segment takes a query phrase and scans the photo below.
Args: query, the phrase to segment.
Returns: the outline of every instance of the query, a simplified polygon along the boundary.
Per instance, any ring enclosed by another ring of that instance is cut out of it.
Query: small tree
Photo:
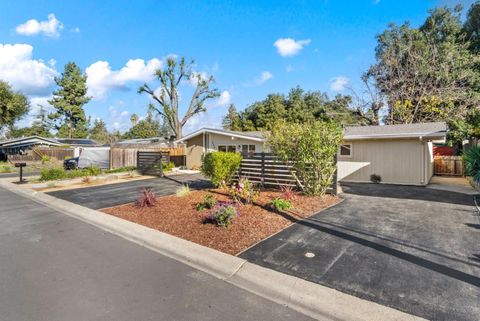
[[[241,121],[239,113],[238,113],[234,104],[230,104],[227,114],[225,116],[222,121],[222,127],[227,130],[237,131],[241,131],[242,130],[241,125]]]
[[[268,137],[267,142],[273,152],[287,162],[291,162],[293,166],[292,174],[305,194],[310,195],[324,195],[331,183],[336,167],[335,157],[343,137],[343,129],[335,122],[323,121],[314,121],[303,124],[281,123],[274,127],[271,133]]]

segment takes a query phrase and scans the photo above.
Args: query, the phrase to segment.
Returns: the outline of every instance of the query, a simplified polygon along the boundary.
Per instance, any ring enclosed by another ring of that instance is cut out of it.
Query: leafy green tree
[[[463,26],[463,30],[466,36],[466,40],[470,42],[470,50],[474,53],[480,53],[480,1],[476,1],[470,8],[467,14],[466,20]]]
[[[227,130],[238,131],[242,130],[241,125],[241,121],[239,113],[238,113],[234,104],[230,104],[227,114],[223,119],[222,123],[222,127]]]
[[[102,144],[115,142],[114,141],[116,140],[113,134],[111,134],[108,130],[105,122],[101,119],[97,119],[93,122],[93,126],[90,128],[89,133],[89,138],[90,138]]]
[[[178,61],[173,57],[169,57],[166,62],[167,65],[165,69],[158,69],[154,74],[160,82],[161,89],[155,92],[146,83],[139,88],[139,93],[147,93],[158,105],[149,104],[149,110],[157,112],[164,120],[178,140],[183,137],[182,128],[192,116],[206,111],[205,102],[220,95],[217,89],[211,89],[210,86],[214,81],[213,76],[205,77],[198,73],[192,72],[193,61],[186,63],[184,56]],[[183,80],[196,82],[196,87],[189,103],[187,111],[181,119],[179,115],[179,107],[180,103],[178,89]]]
[[[321,195],[325,194],[332,181],[336,168],[335,158],[340,144],[343,138],[343,129],[336,121],[310,121],[306,123],[279,123],[272,130],[267,139],[267,143],[271,150],[285,161],[291,162],[294,170],[290,173],[296,178],[298,184],[305,194],[310,195]]]
[[[26,96],[21,93],[13,91],[13,90],[9,84],[3,81],[0,81],[0,130],[4,129],[5,126],[13,126],[13,124],[24,116],[28,112],[30,105],[28,100]]]
[[[166,127],[161,124],[159,120],[154,117],[151,112],[148,112],[146,118],[139,121],[126,132],[123,136],[124,139],[148,138],[153,137],[163,137],[168,135],[168,131]]]
[[[470,52],[469,45],[464,36],[460,16],[460,7],[454,9],[440,8],[432,10],[423,25],[419,28],[413,28],[407,23],[400,26],[393,24],[377,37],[376,57],[377,61],[369,70],[367,75],[373,78],[377,87],[386,98],[389,110],[388,115],[384,121],[388,123],[410,123],[448,120],[453,118],[464,117],[473,108],[477,108],[480,99],[479,90],[479,74],[476,68],[479,63],[479,57]]]
[[[69,62],[65,67],[64,71],[61,76],[54,79],[59,89],[53,92],[53,98],[48,102],[55,108],[55,112],[50,115],[50,118],[55,121],[55,127],[58,131],[59,136],[71,138],[85,138],[88,134],[88,121],[83,106],[91,100],[87,95],[86,75],[83,74],[78,66],[73,62]]]

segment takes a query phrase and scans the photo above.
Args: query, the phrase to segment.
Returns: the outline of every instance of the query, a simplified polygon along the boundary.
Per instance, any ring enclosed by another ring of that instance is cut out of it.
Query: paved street
[[[113,320],[117,321],[148,320],[293,320],[299,321],[310,319],[285,307],[261,298],[178,262],[39,204],[0,188],[0,321]]]
[[[372,301],[432,320],[461,320],[478,321],[480,317],[480,218],[473,202],[473,196],[454,192],[411,186],[405,186],[344,183],[345,199],[342,203],[303,221],[299,222],[248,250],[239,256],[254,263],[315,282]]]

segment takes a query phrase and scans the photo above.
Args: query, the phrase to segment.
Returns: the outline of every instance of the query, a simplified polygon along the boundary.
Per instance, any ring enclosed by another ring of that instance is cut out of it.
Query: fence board
[[[293,167],[291,163],[286,163],[277,156],[270,153],[257,153],[253,154],[244,154],[241,163],[239,171],[237,172],[236,179],[240,177],[248,178],[252,182],[264,186],[278,188],[281,186],[287,186],[298,187],[297,180],[293,177],[292,172]],[[336,173],[334,176],[334,181],[327,192],[334,194],[337,194],[336,179]]]
[[[8,161],[13,162],[30,162],[41,161],[43,156],[47,156],[57,160],[62,161],[66,158],[74,157],[74,148],[61,148],[51,147],[47,148],[43,147],[36,147],[27,151],[27,154],[19,155],[21,154],[11,155],[7,156]]]
[[[463,158],[460,156],[434,156],[434,175],[457,176],[464,176],[464,167]]]
[[[168,152],[170,156],[170,160],[174,162],[176,166],[181,166],[185,165],[185,151],[184,147],[166,148],[122,148],[112,147],[110,153],[110,168],[113,169],[123,167],[132,166],[137,167],[137,152]]]
[[[141,151],[137,151],[137,169],[140,173],[144,174],[149,175],[163,176],[163,169],[162,162],[167,163],[171,160],[168,152],[163,152]]]

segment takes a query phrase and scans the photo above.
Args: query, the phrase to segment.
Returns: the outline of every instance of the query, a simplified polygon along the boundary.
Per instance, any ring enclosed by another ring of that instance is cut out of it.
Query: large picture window
[[[225,145],[218,145],[218,151],[221,152],[226,152],[227,150],[227,146]]]

